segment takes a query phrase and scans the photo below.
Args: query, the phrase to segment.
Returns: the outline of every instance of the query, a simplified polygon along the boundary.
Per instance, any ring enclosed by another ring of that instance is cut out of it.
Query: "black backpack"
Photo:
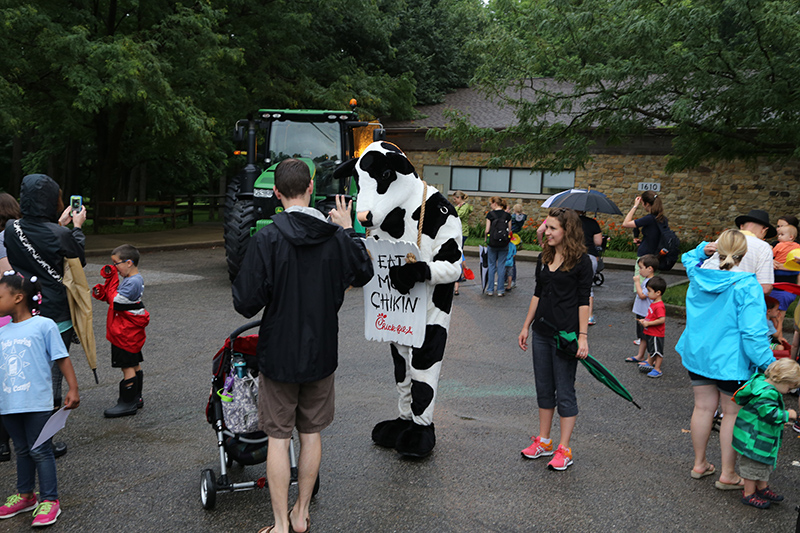
[[[669,227],[666,218],[664,222],[657,222],[660,233],[656,254],[659,259],[659,271],[667,271],[671,270],[679,257],[680,249],[680,240],[674,232]]]
[[[508,224],[510,216],[509,214],[505,217],[501,216],[493,219],[490,224],[489,241],[489,247],[502,248],[508,246],[510,241]]]

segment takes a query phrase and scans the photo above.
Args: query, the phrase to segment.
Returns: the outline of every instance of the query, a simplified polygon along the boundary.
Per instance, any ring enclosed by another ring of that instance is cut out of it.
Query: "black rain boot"
[[[143,406],[142,390],[143,386],[143,371],[136,371],[136,395],[137,409],[141,409]]]
[[[113,418],[134,415],[137,413],[136,398],[136,377],[125,380],[122,380],[119,385],[119,398],[117,404],[113,407],[104,411],[104,416],[108,418]]]

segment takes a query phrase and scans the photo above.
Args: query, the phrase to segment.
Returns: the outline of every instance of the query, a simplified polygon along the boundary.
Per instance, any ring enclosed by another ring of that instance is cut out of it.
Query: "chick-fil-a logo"
[[[376,320],[375,325],[376,329],[381,330],[395,332],[401,334],[407,334],[405,335],[413,334],[412,328],[410,326],[406,326],[397,324],[387,324],[386,321],[387,315],[383,313],[379,313]]]

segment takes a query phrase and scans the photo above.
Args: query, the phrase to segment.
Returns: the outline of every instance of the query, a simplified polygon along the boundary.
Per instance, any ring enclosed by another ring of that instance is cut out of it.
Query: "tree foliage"
[[[125,199],[146,175],[150,195],[207,191],[222,173],[232,173],[230,130],[237,119],[263,107],[316,108],[344,108],[355,97],[364,116],[410,118],[419,97],[429,100],[469,79],[473,73],[460,44],[466,40],[465,30],[476,25],[454,19],[456,14],[482,8],[480,0],[193,0],[186,2],[167,0],[0,0],[0,129],[0,146],[4,146],[0,187],[17,193],[20,173],[45,172],[55,177],[66,191],[92,195],[95,200]]]
[[[666,168],[671,171],[693,167],[714,160],[751,159],[762,155],[778,160],[800,156],[800,96],[797,83],[800,78],[800,11],[792,0],[496,0],[490,3],[494,25],[475,42],[482,59],[475,80],[489,95],[514,109],[519,123],[501,132],[474,127],[467,116],[453,114],[452,127],[438,136],[452,138],[457,150],[477,141],[493,153],[493,164],[500,165],[507,161],[537,161],[542,168],[582,167],[591,157],[590,151],[599,136],[611,143],[648,131],[673,136],[673,151]]]

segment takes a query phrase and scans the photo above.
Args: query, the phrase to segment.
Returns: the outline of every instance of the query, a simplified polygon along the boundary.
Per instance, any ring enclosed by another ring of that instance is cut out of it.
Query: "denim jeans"
[[[566,359],[556,354],[555,338],[544,336],[533,330],[531,341],[533,363],[538,407],[544,409],[553,409],[557,407],[559,416],[564,417],[576,416],[578,412],[576,395],[574,386],[578,362],[577,358]]]
[[[505,263],[508,253],[508,246],[501,248],[497,248],[488,246],[488,279],[486,291],[490,292],[494,291],[495,277],[499,278],[497,281],[497,293],[502,295],[505,291],[505,281],[503,278],[505,271]]]
[[[54,501],[58,499],[56,470],[56,466],[51,443],[52,439],[48,439],[45,443],[33,450],[29,448],[35,442],[52,413],[51,411],[2,415],[2,421],[13,442],[15,452],[17,469],[17,491],[21,494],[34,492],[37,472],[39,479],[39,501],[46,500]]]

